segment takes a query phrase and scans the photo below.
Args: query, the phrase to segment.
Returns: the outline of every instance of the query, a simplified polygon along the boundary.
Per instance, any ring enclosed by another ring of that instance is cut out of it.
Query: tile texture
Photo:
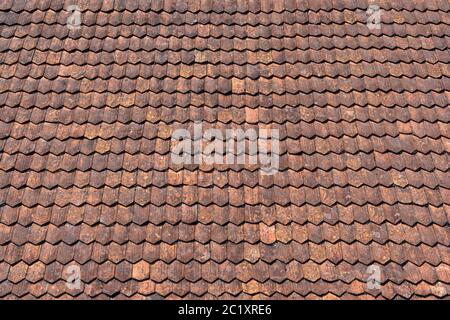
[[[450,9],[448,0],[335,0],[331,1],[281,0],[151,0],[122,1],[0,0],[0,298],[94,299],[150,299],[158,295],[168,299],[375,299],[450,299],[450,282],[449,75]],[[202,120],[205,127],[225,128],[272,128],[280,131],[280,171],[272,176],[261,176],[258,165],[177,165],[170,161],[171,135],[176,128],[191,128],[195,120]],[[381,7],[381,29],[368,29],[366,11],[371,3]],[[66,25],[71,3],[81,7],[81,28],[69,30]],[[372,264],[381,267],[381,288],[367,289],[368,269]],[[81,288],[71,290],[66,284],[73,266],[81,267]]]

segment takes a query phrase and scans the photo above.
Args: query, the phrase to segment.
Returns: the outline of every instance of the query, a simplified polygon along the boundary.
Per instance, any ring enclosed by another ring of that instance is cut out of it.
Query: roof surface
[[[449,298],[450,290],[449,93],[450,3],[445,0],[349,1],[262,0],[178,1],[100,1],[0,0],[0,298],[156,298],[342,298]],[[279,129],[279,171],[272,175],[262,175],[258,164],[174,164],[170,157],[172,132],[178,128],[189,128],[200,119],[206,128]],[[380,6],[381,29],[368,25],[368,16],[374,14],[371,4]],[[70,278],[80,267],[81,287],[73,288]],[[75,4],[81,9],[79,27],[76,12],[63,9]]]

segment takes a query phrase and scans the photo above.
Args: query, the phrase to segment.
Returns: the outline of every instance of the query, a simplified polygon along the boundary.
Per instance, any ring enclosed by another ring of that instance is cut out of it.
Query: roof
[[[0,298],[110,298],[295,299],[450,298],[449,93],[449,3],[445,0],[371,1],[357,0],[307,1],[303,0],[75,1],[72,7],[58,0],[1,0],[0,11]],[[279,130],[277,173],[263,174],[260,163],[173,163],[171,156],[174,130],[191,128],[199,120],[205,129]]]

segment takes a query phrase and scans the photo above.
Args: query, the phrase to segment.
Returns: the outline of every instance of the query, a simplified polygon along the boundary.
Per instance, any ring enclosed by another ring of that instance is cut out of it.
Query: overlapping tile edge
[[[448,299],[450,291],[449,166],[449,2],[444,0],[416,1],[266,1],[47,1],[0,1],[0,297],[4,299],[128,299],[180,299]],[[214,164],[181,165],[170,162],[173,129],[191,129],[195,120],[202,120],[204,128],[278,129],[280,133],[280,171],[272,176],[261,176],[258,165]],[[382,9],[380,30],[371,30],[366,26],[368,6],[374,4]],[[68,29],[66,5],[79,5],[82,18],[80,28]],[[372,268],[379,268],[381,278],[378,288],[369,286]],[[69,281],[76,271],[80,271],[80,287]]]

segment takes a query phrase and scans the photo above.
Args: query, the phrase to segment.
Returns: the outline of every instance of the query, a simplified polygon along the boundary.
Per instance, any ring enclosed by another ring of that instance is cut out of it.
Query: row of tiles
[[[32,300],[36,299],[45,300],[64,299],[62,300],[79,299],[85,300],[94,298],[101,300],[174,300],[185,299],[194,300],[199,299],[214,300],[219,299],[232,300],[236,299],[253,300],[284,300],[288,299],[297,300],[301,299],[316,300],[372,300],[377,299],[422,300],[448,299],[449,286],[440,282],[432,285],[424,281],[417,284],[406,282],[398,284],[388,281],[378,290],[367,290],[367,282],[356,280],[350,284],[346,284],[339,281],[331,283],[320,280],[314,283],[304,280],[297,283],[287,281],[283,284],[277,284],[271,281],[261,284],[255,281],[251,281],[247,284],[243,284],[238,281],[227,283],[219,280],[213,285],[201,280],[195,283],[190,283],[185,280],[177,283],[169,281],[163,284],[147,281],[137,282],[131,279],[126,286],[117,280],[113,280],[105,284],[99,280],[82,287],[86,292],[67,290],[66,281],[61,281],[55,284],[50,284],[44,281],[33,284],[26,281],[14,286],[9,282],[5,282],[4,289],[0,294],[5,299],[13,299]]]
[[[220,39],[233,43],[233,39],[282,39],[298,37],[316,37],[320,36],[329,37],[336,37],[358,36],[365,38],[371,36],[376,37],[382,35],[389,37],[395,36],[402,37],[428,37],[433,36],[444,37],[449,35],[448,27],[449,21],[434,23],[430,21],[426,24],[381,24],[374,28],[366,22],[353,22],[341,24],[336,23],[324,24],[297,23],[289,24],[285,22],[279,24],[250,26],[228,25],[223,24],[216,26],[210,24],[180,25],[173,25],[167,26],[161,25],[151,26],[142,21],[140,25],[136,25],[134,20],[124,21],[120,14],[105,16],[106,20],[101,24],[106,24],[109,17],[117,19],[110,21],[111,25],[100,26],[96,25],[97,21],[90,21],[88,25],[79,24],[73,32],[67,25],[68,17],[60,19],[57,24],[47,24],[38,17],[36,23],[32,22],[23,26],[14,24],[1,32],[8,38],[14,35],[20,39],[26,36],[43,38],[49,40],[54,37],[58,39],[75,40],[80,38],[87,39],[102,39],[106,37],[116,38],[121,35],[128,37],[134,35],[139,38],[146,37],[155,38],[159,41],[168,41],[167,37],[176,37],[180,43],[183,39],[194,44],[198,37],[207,42],[209,37],[212,41]],[[8,14],[2,17],[10,24],[18,17]],[[25,30],[19,30],[15,28],[22,28]],[[129,20],[134,18],[130,15]],[[96,18],[95,13],[92,18]]]
[[[426,93],[417,91],[413,93],[408,92],[398,93],[393,91],[387,92],[380,91],[376,92],[365,91],[365,92],[352,91],[348,93],[341,92],[337,93],[327,92],[323,93],[313,92],[306,94],[302,93],[296,94],[287,93],[280,95],[274,93],[267,95],[226,94],[214,93],[216,94],[190,92],[186,94],[177,93],[171,94],[164,92],[128,93],[122,92],[116,94],[84,93],[78,93],[74,94],[66,92],[41,94],[37,92],[30,94],[23,92],[10,92],[0,95],[0,102],[11,107],[20,105],[26,108],[42,109],[66,107],[73,110],[78,107],[94,109],[93,113],[99,111],[95,109],[107,107],[116,108],[122,107],[129,108],[135,106],[142,107],[151,107],[149,111],[159,113],[159,108],[164,106],[172,108],[179,106],[185,108],[189,107],[193,113],[202,112],[204,108],[219,107],[227,109],[236,108],[264,109],[269,108],[275,109],[297,107],[306,111],[314,106],[324,107],[328,106],[335,107],[352,107],[356,106],[367,107],[387,107],[392,108],[396,106],[405,107],[447,108],[449,103],[446,91],[440,93],[433,91]],[[343,110],[351,113],[352,109],[347,108]],[[159,119],[149,119],[154,121]]]
[[[346,262],[335,264],[328,261],[320,264],[310,261],[303,263],[296,261],[285,264],[278,261],[271,264],[260,261],[254,264],[246,262],[235,265],[228,261],[220,264],[210,261],[203,264],[193,261],[185,264],[178,261],[169,264],[159,261],[150,264],[143,259],[138,262],[132,263],[125,261],[115,264],[110,261],[101,264],[91,261],[81,266],[71,260],[65,265],[58,262],[52,262],[45,265],[40,261],[27,265],[23,261],[13,266],[0,262],[0,283],[7,281],[16,284],[24,280],[34,283],[43,280],[48,283],[54,283],[67,277],[66,273],[69,266],[80,266],[81,281],[89,283],[95,280],[106,282],[116,279],[117,281],[124,282],[132,280],[140,281],[149,280],[159,283],[186,281],[192,283],[203,281],[213,283],[218,280],[228,283],[236,281],[246,283],[250,281],[256,281],[262,284],[268,282],[283,284],[287,281],[297,283],[303,280],[314,282],[319,281],[351,283],[356,280],[366,281],[370,274],[367,270],[368,264],[359,263],[352,265]],[[377,265],[382,273],[381,285],[389,281],[400,284],[406,281],[417,284],[422,281],[432,284],[449,284],[449,265],[445,263],[434,266],[426,263],[419,267],[411,263],[400,265],[394,262],[390,262],[385,265]]]
[[[382,62],[386,61],[397,62],[401,59],[405,62],[415,61],[420,62],[427,61],[436,62],[436,54],[441,61],[449,58],[445,54],[447,46],[446,37],[432,34],[427,36],[420,35],[412,36],[381,36],[343,35],[311,36],[307,35],[279,38],[274,37],[255,39],[248,38],[240,39],[215,38],[211,37],[203,38],[197,37],[189,41],[184,37],[168,37],[156,36],[152,38],[144,34],[141,39],[135,36],[129,35],[124,36],[112,34],[110,38],[106,33],[102,38],[69,38],[52,40],[43,38],[38,34],[33,38],[28,33],[19,38],[13,34],[5,34],[0,40],[0,51],[6,61],[14,61],[22,53],[24,62],[34,58],[29,55],[34,52],[64,52],[64,65],[71,63],[71,57],[80,64],[79,54],[89,50],[91,56],[96,54],[98,58],[88,57],[93,61],[89,64],[98,64],[105,56],[105,61],[126,60],[126,50],[130,55],[130,61],[138,59],[146,64],[153,63],[162,64],[168,61],[174,63],[183,62],[189,64],[195,61],[215,63],[222,61],[227,64],[233,63],[242,64],[246,58],[252,65],[261,61],[265,63],[273,62],[278,63],[288,62],[292,63],[300,61],[305,62],[313,61],[318,63],[324,61],[331,62],[338,61],[343,62],[350,61],[357,62],[362,60]],[[196,51],[206,56],[195,57]],[[400,53],[403,51],[409,52],[410,56]],[[383,53],[386,55],[377,57],[376,53]],[[146,53],[136,58],[136,53]],[[42,54],[35,59],[42,58]]]
[[[215,169],[221,172],[228,171],[240,181],[244,179],[245,171],[257,171],[268,166],[258,161],[254,164],[235,164],[237,158],[233,158],[234,163],[214,164],[201,163],[197,164],[178,164],[171,160],[171,154],[161,155],[156,153],[131,155],[127,153],[123,154],[93,154],[89,155],[77,154],[73,156],[62,151],[52,155],[47,152],[42,156],[38,154],[28,155],[17,153],[13,154],[3,153],[0,163],[0,170],[7,171],[14,169],[21,172],[29,170],[34,171],[72,171],[76,169],[82,171],[103,171],[107,169],[111,171],[121,170],[127,172],[139,170],[146,176],[145,180],[151,177],[151,172],[172,170],[177,172],[181,170],[210,172]],[[348,169],[355,171],[363,169],[373,170],[379,168],[386,170],[394,169],[398,171],[410,170],[417,171],[422,169],[429,172],[437,170],[445,172],[449,169],[448,156],[444,150],[442,154],[438,154],[431,152],[427,154],[417,153],[411,154],[403,152],[398,154],[392,153],[380,153],[376,152],[369,154],[362,152],[354,154],[345,153],[341,154],[332,153],[325,155],[316,154],[312,155],[298,155],[288,154],[280,156],[276,173],[286,176],[284,172],[290,169],[297,172],[303,170],[314,171],[320,169],[326,171],[336,169],[340,171]],[[165,177],[156,172],[159,178]],[[345,181],[345,176],[342,176],[338,176]],[[337,185],[343,184],[338,181]],[[244,160],[250,158],[245,156]]]
[[[347,132],[331,132],[323,125],[321,131],[314,131],[321,125],[309,126],[309,131],[286,130],[286,126],[271,126],[259,127],[251,125],[239,126],[232,126],[195,123],[196,134],[215,130],[213,137],[227,145],[226,151],[235,156],[237,148],[233,145],[227,143],[236,140],[241,144],[246,141],[246,144],[239,147],[246,156],[264,152],[262,144],[277,140],[278,144],[271,151],[279,156],[282,168],[291,157],[305,159],[299,164],[313,162],[314,157],[321,157],[331,153],[330,157],[340,158],[344,163],[360,155],[361,159],[355,162],[374,162],[384,168],[384,157],[397,157],[403,164],[413,154],[419,153],[419,158],[430,154],[441,155],[448,151],[447,125],[439,122],[435,125],[422,126],[421,130],[429,128],[434,131],[431,136],[399,133],[388,129],[397,126],[379,126],[378,131],[370,132],[375,126],[363,123],[359,126],[350,126]],[[66,155],[70,158],[77,156],[96,156],[107,161],[109,156],[116,157],[125,152],[127,157],[137,160],[141,157],[163,157],[163,161],[170,160],[168,153],[176,150],[182,139],[171,135],[183,133],[182,137],[185,143],[195,144],[199,149],[192,151],[189,146],[187,152],[203,153],[205,157],[209,154],[203,149],[212,141],[203,135],[194,137],[190,134],[193,125],[168,126],[164,125],[156,126],[148,123],[140,125],[134,123],[127,125],[118,123],[111,125],[104,124],[96,126],[92,124],[67,126],[47,123],[40,125],[20,125],[1,123],[0,145],[6,160],[19,152],[21,158],[27,155],[39,157],[50,154],[57,155]],[[359,135],[358,129],[369,127],[369,134]],[[261,146],[260,150],[249,149],[258,139]],[[215,153],[222,156],[225,151],[217,146]],[[240,164],[233,161],[223,161],[216,164]],[[188,163],[211,164],[201,160]],[[247,160],[246,164],[256,163]],[[235,137],[240,131],[242,136]],[[393,161],[393,167],[399,165]],[[336,124],[331,127],[338,129]],[[368,156],[370,160],[362,159]]]
[[[88,108],[76,107],[72,108],[53,106],[46,108],[32,108],[25,104],[15,105],[14,101],[16,96],[20,101],[31,103],[23,94],[9,94],[0,114],[0,122],[4,123],[15,122],[15,126],[27,125],[30,121],[30,126],[45,123],[50,126],[53,122],[64,128],[71,123],[74,127],[88,123],[107,126],[116,123],[124,124],[149,122],[157,126],[175,122],[181,124],[201,119],[205,123],[215,123],[221,126],[225,124],[266,124],[285,125],[291,129],[291,124],[301,123],[300,129],[313,123],[318,128],[317,133],[321,137],[323,130],[321,126],[333,127],[336,123],[345,122],[342,131],[346,130],[348,136],[355,136],[348,133],[347,126],[352,127],[360,123],[370,121],[372,127],[377,129],[384,127],[388,135],[396,137],[399,133],[406,134],[413,134],[419,137],[430,136],[436,138],[435,127],[440,126],[446,127],[446,123],[450,123],[450,115],[447,111],[447,108],[436,105],[432,107],[395,106],[391,107],[369,105],[364,107],[356,105],[351,107],[342,106],[338,108],[331,106],[320,107],[315,105],[310,107],[296,106],[265,108],[261,107],[255,109],[248,107],[241,108],[233,107],[228,108],[218,107],[191,107],[185,108],[177,106],[171,108],[163,106],[159,108],[134,106],[111,108],[106,106],[99,108],[95,106]],[[65,135],[59,136],[59,139],[66,139]],[[328,129],[332,132],[338,132],[338,130]],[[25,133],[25,137],[32,138]],[[393,129],[394,124],[398,129]],[[433,126],[429,123],[437,123]],[[37,99],[37,94],[33,97]]]
[[[30,77],[22,79],[15,77],[1,81],[0,93],[9,92],[24,92],[28,93],[37,92],[46,94],[52,92],[89,93],[93,92],[110,94],[123,92],[128,93],[138,92],[143,93],[151,92],[155,93],[164,92],[171,94],[207,93],[212,94],[216,93],[225,94],[269,95],[274,93],[280,95],[287,93],[294,94],[301,93],[308,94],[313,92],[320,93],[350,93],[355,91],[364,93],[381,91],[386,92],[408,93],[420,92],[427,93],[432,92],[441,93],[450,91],[450,80],[445,75],[438,79],[429,77],[425,78],[387,77],[378,76],[372,77],[365,76],[361,77],[351,76],[347,78],[341,77],[333,78],[329,77],[321,78],[317,77],[311,78],[300,77],[296,79],[288,77],[282,78],[259,78],[258,80],[233,78],[229,79],[221,77],[217,78],[179,78],[175,79],[167,78],[160,79],[153,77],[148,79],[142,78],[132,79],[128,78],[120,79],[112,78],[108,80],[97,79],[91,80],[86,79],[80,80],[67,77],[57,77],[51,80],[44,78],[35,79]]]
[[[16,224],[10,226],[0,223],[0,244],[5,246],[11,242],[20,246],[29,243],[30,249],[45,242],[55,245],[64,242],[64,244],[73,245],[79,241],[88,245],[95,241],[104,245],[113,242],[121,245],[136,244],[142,244],[146,241],[152,244],[159,244],[163,247],[182,242],[198,242],[202,244],[213,242],[224,245],[244,243],[244,248],[252,244],[257,249],[259,241],[263,244],[289,244],[293,241],[304,244],[321,244],[325,242],[337,245],[343,242],[353,245],[355,241],[378,248],[382,245],[387,246],[393,243],[419,245],[423,243],[429,246],[440,244],[444,246],[450,246],[450,231],[448,226],[440,226],[436,224],[425,226],[418,224],[412,227],[403,223],[393,224],[389,222],[385,222],[379,225],[372,222],[364,224],[357,222],[348,225],[341,222],[334,225],[325,223],[318,225],[308,223],[301,225],[293,222],[286,225],[279,223],[269,226],[262,222],[258,223],[250,223],[246,222],[240,225],[229,223],[224,225],[212,224],[205,225],[200,222],[196,224],[181,223],[174,225],[167,223],[160,225],[149,224],[144,227],[130,222],[127,226],[120,224],[128,221],[132,218],[124,214],[116,218],[118,222],[111,226],[107,226],[100,224],[92,226],[84,223],[75,226],[67,223],[61,226],[50,224],[41,226],[34,223],[26,227]]]
[[[205,206],[212,205],[237,207],[247,205],[258,205],[271,206],[277,204],[283,206],[292,205],[301,206],[305,204],[309,204],[314,206],[322,204],[329,206],[355,204],[361,206],[370,204],[374,205],[387,204],[406,204],[442,206],[450,204],[450,190],[440,186],[434,189],[425,187],[419,188],[410,187],[405,188],[395,187],[344,187],[316,188],[302,187],[298,188],[290,186],[282,188],[277,186],[271,188],[257,187],[242,187],[238,188],[228,187],[221,188],[215,186],[206,188],[194,186],[169,186],[161,188],[154,186],[144,188],[138,187],[128,188],[123,186],[114,188],[107,187],[97,188],[89,186],[82,188],[72,187],[65,189],[60,187],[52,189],[41,188],[37,189],[27,188],[18,189],[11,187],[0,189],[0,203],[13,207],[21,204],[30,207],[37,205],[63,207],[72,204],[76,206],[105,204],[111,206],[119,204],[125,206],[136,204],[143,206],[151,204],[158,206],[168,205],[177,206],[184,204],[191,206],[198,204]]]
[[[79,2],[84,11],[87,10],[94,12],[102,11],[106,12],[117,11],[121,12],[126,11],[134,12],[138,10],[146,11],[165,12],[171,13],[176,12],[184,13],[189,12],[200,12],[233,13],[237,12],[244,13],[248,13],[293,12],[297,10],[304,11],[311,11],[316,12],[321,10],[328,11],[335,9],[340,10],[348,9],[351,10],[360,9],[364,10],[368,8],[371,3],[368,1],[336,0],[332,2],[326,1],[288,0],[283,1],[273,0],[258,0],[254,1],[248,0],[241,1],[233,0],[220,1],[210,0],[154,0],[150,2],[146,1],[120,1],[84,0]],[[404,0],[393,2],[385,0],[381,0],[377,2],[381,8],[386,10],[431,11],[435,11],[440,10],[445,11],[449,11],[449,5],[447,1],[443,0],[432,0],[428,1],[416,0],[412,1]],[[5,0],[0,7],[0,11],[11,11],[15,12],[26,11],[30,12],[37,9],[44,11],[51,9],[55,11],[62,11],[65,7],[65,1],[61,0],[39,0],[23,1]]]
[[[276,175],[272,178],[262,175],[257,171],[243,171],[239,174],[233,171],[223,172],[215,170],[208,172],[198,172],[186,170],[161,172],[157,171],[149,172],[138,170],[130,172],[126,171],[96,171],[92,170],[84,171],[75,170],[70,172],[62,171],[53,172],[49,171],[28,171],[22,172],[14,170],[3,172],[0,178],[0,188],[11,186],[17,189],[25,187],[51,189],[56,187],[69,188],[73,186],[80,188],[91,186],[97,188],[106,186],[111,187],[147,187],[152,186],[163,187],[167,185],[178,186],[218,187],[222,188],[229,186],[236,188],[244,186],[251,187],[258,186],[268,188],[275,186],[282,187],[292,186],[298,188],[305,186],[311,188],[321,187],[326,188],[351,186],[356,187],[376,187],[376,186],[405,188],[409,186],[416,188],[426,187],[433,189],[439,187],[450,189],[450,181],[448,181],[448,172],[436,170],[430,173],[424,170],[415,171],[408,169],[400,171],[394,169],[388,170],[377,168],[371,171],[366,169],[355,171],[349,169],[342,171],[335,169],[328,171],[319,170],[315,171],[304,170],[300,172],[292,170],[287,170]]]
[[[22,205],[14,207],[6,206],[1,207],[1,223],[10,226],[17,223],[23,226],[29,226],[35,224],[42,226],[50,223],[57,226],[62,226],[67,222],[75,226],[82,222],[91,226],[99,224],[111,226],[117,223],[124,225],[132,223],[141,226],[149,224],[160,225],[167,223],[174,225],[181,223],[190,224],[200,223],[206,225],[214,223],[222,226],[231,223],[235,225],[240,225],[244,223],[263,223],[269,226],[278,223],[285,225],[292,223],[302,224],[309,223],[316,225],[328,224],[335,225],[340,222],[349,225],[356,223],[362,224],[373,223],[379,225],[386,223],[397,224],[401,223],[413,227],[419,224],[426,226],[434,224],[447,227],[450,220],[450,213],[448,204],[440,207],[396,204],[392,205],[383,204],[378,206],[368,205],[363,206],[353,205],[344,206],[338,205],[331,207],[323,205],[313,206],[307,204],[300,207],[293,205],[284,207],[276,205],[270,207],[262,206],[220,207],[216,205],[202,206],[191,206],[183,205],[176,207],[169,206],[159,207],[152,205],[142,207],[136,204],[127,207],[121,206],[108,206],[103,204],[96,206],[87,205],[80,207],[69,205],[61,208],[57,206],[49,207],[36,206],[31,208]],[[380,239],[373,239],[382,242],[386,232],[375,229],[379,232]]]
[[[139,151],[145,154],[156,152],[165,154],[178,144],[182,139],[205,146],[212,141],[208,134],[225,144],[231,140],[250,143],[258,140],[271,139],[279,141],[277,154],[296,154],[300,153],[309,154],[317,152],[321,154],[335,153],[378,152],[382,153],[387,152],[428,153],[432,151],[440,155],[447,147],[447,141],[450,137],[449,124],[441,121],[431,122],[426,121],[418,122],[411,121],[407,123],[385,121],[378,123],[371,121],[337,122],[329,121],[324,123],[317,121],[279,124],[274,122],[266,123],[258,122],[258,109],[246,109],[246,118],[250,121],[241,124],[203,121],[197,120],[167,124],[163,122],[153,123],[145,120],[152,115],[137,107],[135,116],[145,117],[141,123],[132,122],[124,123],[119,121],[111,123],[103,122],[78,124],[74,123],[65,124],[52,121],[36,123],[0,122],[1,149],[11,155],[21,150],[28,154],[34,151],[42,155],[52,148],[59,154],[63,151],[58,145],[65,141],[69,146],[65,149],[72,155],[84,150],[83,154],[89,154],[94,150],[101,154],[109,152],[116,154],[126,151],[131,154],[135,154]],[[95,110],[89,114],[109,116],[102,110]],[[235,146],[226,150],[235,153]],[[218,154],[224,152],[217,149]],[[46,113],[51,117],[51,111]],[[110,112],[112,116],[118,114]]]
[[[119,22],[124,25],[168,26],[193,25],[209,25],[214,28],[222,25],[233,26],[263,26],[287,24],[291,25],[296,23],[317,25],[318,24],[346,24],[367,23],[370,15],[367,10],[350,10],[346,9],[342,10],[321,11],[317,12],[296,10],[291,12],[252,13],[252,12],[243,13],[187,12],[183,14],[174,13],[137,10],[136,12],[122,12],[118,11],[106,12],[97,12],[89,11],[90,7],[80,7],[80,21],[83,26],[93,26],[117,25]],[[380,16],[380,23],[388,24],[450,24],[445,10],[434,11],[404,10],[385,10],[382,9]],[[65,24],[71,13],[70,11],[38,10],[30,12],[26,11],[16,12],[12,11],[0,12],[0,17],[2,17],[5,25],[25,25],[33,23],[43,23],[48,25]]]
[[[6,267],[18,264],[27,268],[26,262],[32,264],[38,262],[60,266],[67,264],[75,259],[83,264],[93,265],[106,262],[128,266],[139,261],[146,263],[156,263],[161,282],[167,278],[167,268],[186,265],[200,271],[203,265],[207,266],[206,270],[210,270],[212,265],[225,265],[232,271],[243,267],[248,269],[253,267],[255,272],[264,272],[264,266],[283,270],[288,264],[340,264],[351,265],[361,263],[367,266],[372,264],[393,265],[400,267],[406,263],[421,267],[425,266],[430,268],[437,267],[442,264],[449,264],[450,252],[448,247],[440,244],[431,247],[424,244],[416,245],[405,244],[399,245],[392,243],[385,245],[374,243],[368,245],[359,243],[349,244],[342,242],[335,244],[325,243],[318,245],[312,243],[306,244],[301,244],[294,242],[288,245],[277,243],[271,245],[259,244],[233,244],[229,242],[224,245],[213,242],[206,244],[196,242],[154,245],[147,242],[139,245],[131,243],[124,245],[113,243],[105,246],[98,243],[86,245],[80,242],[72,245],[61,244],[55,245],[46,242],[39,245],[27,244],[23,246],[18,246],[12,243],[2,246],[0,253],[2,258],[0,264]],[[232,280],[233,274],[226,281]]]
[[[322,63],[318,64],[313,62],[308,64],[299,63],[295,64],[268,64],[244,65],[246,66],[220,64],[216,65],[199,63],[189,64],[177,64],[153,65],[125,63],[121,65],[117,64],[101,64],[94,68],[90,65],[76,66],[55,65],[47,64],[43,67],[33,63],[25,64],[2,65],[0,78],[4,79],[17,78],[21,79],[30,78],[36,79],[43,78],[50,80],[65,78],[74,78],[82,82],[95,80],[102,84],[102,80],[116,81],[120,79],[124,82],[130,79],[137,79],[141,81],[154,77],[161,79],[176,79],[180,78],[189,79],[204,79],[209,82],[220,78],[235,79],[248,82],[247,87],[259,80],[272,78],[277,81],[285,78],[286,83],[303,76],[314,82],[317,78],[323,79],[340,77],[345,79],[354,77],[363,78],[377,78],[381,77],[388,81],[393,78],[450,78],[450,71],[446,63],[439,62],[435,64],[427,63],[396,63],[362,62],[358,64],[350,63]]]
[[[36,128],[48,130],[54,134],[48,140],[56,136],[63,140],[69,137],[68,131],[73,131],[73,137],[81,137],[83,132],[92,131],[90,126],[97,126],[110,133],[87,134],[87,138],[99,137],[107,139],[112,137],[111,132],[117,132],[119,138],[125,138],[122,132],[133,131],[129,127],[138,131],[141,136],[145,132],[144,137],[152,139],[156,137],[167,139],[173,131],[180,128],[191,130],[196,122],[207,129],[214,127],[221,130],[242,128],[265,129],[273,127],[281,131],[280,136],[298,138],[302,136],[310,138],[315,136],[322,137],[332,136],[337,137],[347,136],[354,137],[358,134],[365,138],[374,135],[380,137],[385,135],[396,137],[400,134],[406,135],[411,134],[418,137],[431,137],[435,139],[441,135],[446,136],[449,117],[446,109],[436,105],[431,108],[426,107],[400,106],[387,107],[383,106],[321,107],[316,105],[309,107],[304,106],[267,108],[235,107],[226,108],[205,106],[199,107],[192,106],[185,108],[177,106],[156,108],[151,106],[140,107],[136,106],[124,107],[76,107],[72,108],[51,106],[44,108],[38,108],[15,106],[12,95],[8,93],[8,106],[4,106],[0,115],[2,125],[2,139],[4,130],[11,130],[12,137],[17,138],[26,137],[33,140],[38,137],[33,132]],[[20,95],[14,95],[19,103],[27,98]],[[136,139],[140,135],[133,134],[131,138]],[[343,127],[342,122],[347,123]]]

